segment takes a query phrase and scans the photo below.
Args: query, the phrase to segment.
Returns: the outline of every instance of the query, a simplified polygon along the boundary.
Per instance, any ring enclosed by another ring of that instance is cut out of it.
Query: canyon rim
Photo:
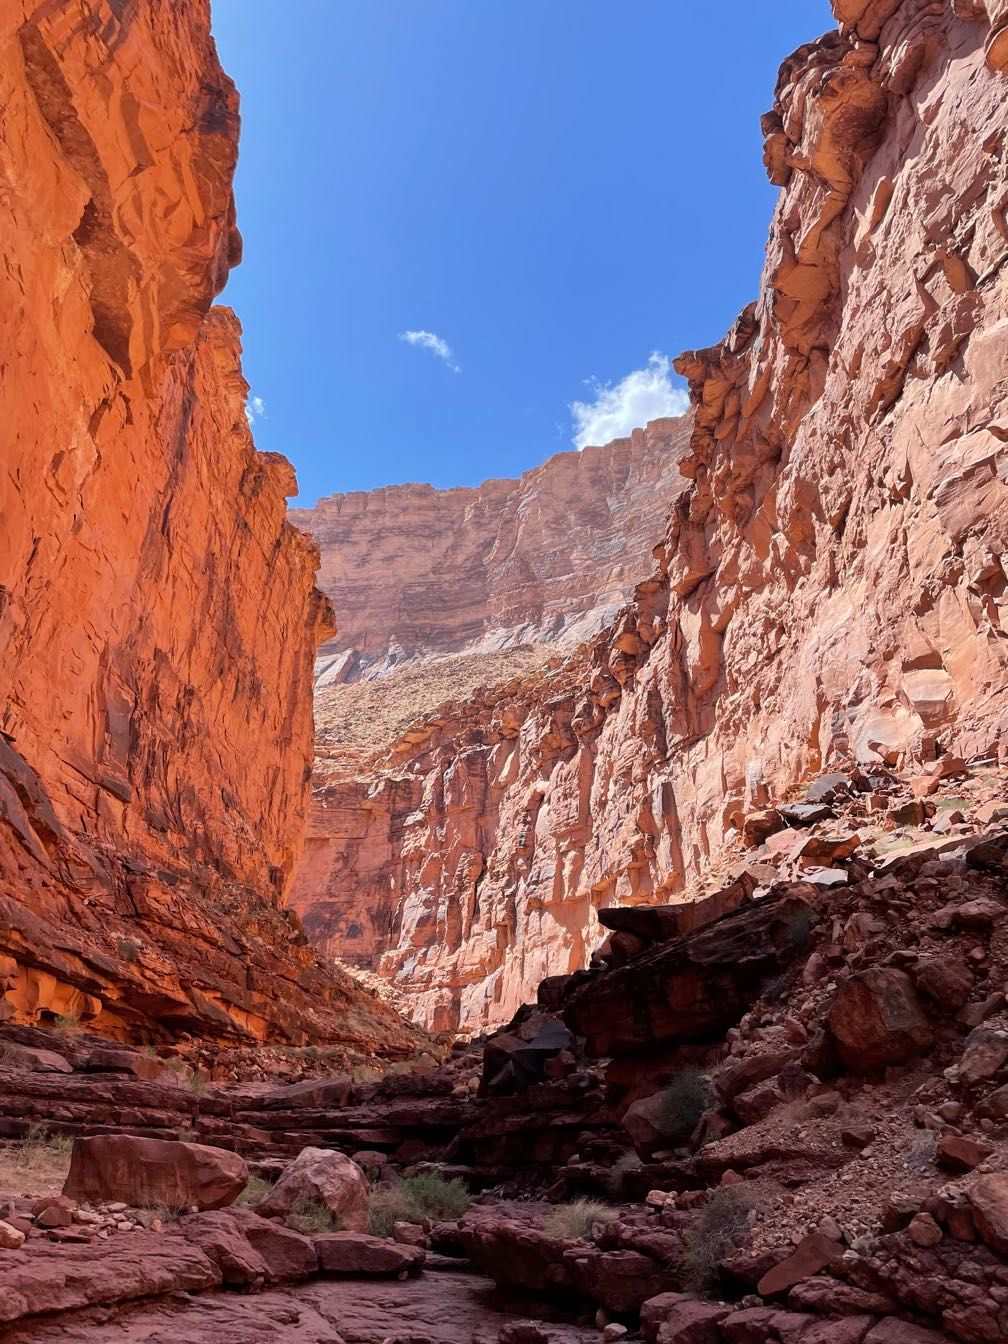
[[[1008,7],[1006,0],[833,0],[836,28],[785,59],[763,124],[765,170],[779,190],[757,295],[718,345],[678,356],[691,408],[505,480],[445,490],[417,484],[333,495],[296,510],[294,468],[254,445],[237,316],[214,302],[242,254],[233,193],[239,134],[238,97],[213,45],[209,0],[10,0],[0,23],[0,1340],[366,1344],[934,1344],[1008,1339]]]

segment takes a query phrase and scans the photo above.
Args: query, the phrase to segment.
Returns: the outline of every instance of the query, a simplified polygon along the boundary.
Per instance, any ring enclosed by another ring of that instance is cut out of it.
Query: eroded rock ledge
[[[1003,4],[836,1],[840,30],[802,48],[782,66],[773,109],[765,119],[767,171],[781,188],[759,294],[720,346],[680,357],[696,405],[686,490],[673,504],[657,567],[613,625],[559,670],[448,707],[404,736],[376,773],[320,791],[312,833],[333,842],[315,903],[298,896],[308,924],[331,950],[353,953],[355,935],[387,949],[376,962],[429,1025],[474,1029],[506,1020],[542,977],[582,966],[594,939],[598,906],[663,901],[729,861],[747,815],[834,761],[903,765],[953,752],[972,760],[1005,750],[1008,451],[1008,237],[1005,162],[1005,13]]]

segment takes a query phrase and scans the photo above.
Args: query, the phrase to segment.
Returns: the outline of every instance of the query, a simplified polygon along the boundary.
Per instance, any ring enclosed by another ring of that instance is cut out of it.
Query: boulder
[[[631,1103],[624,1115],[622,1123],[639,1155],[647,1158],[656,1150],[685,1143],[690,1137],[707,1103],[699,1090],[695,1097],[679,1086],[673,1086]]]
[[[977,1107],[977,1114],[982,1117],[1003,1120],[1008,1118],[1008,1084],[1004,1084],[988,1095]]]
[[[811,804],[828,803],[834,799],[838,793],[851,791],[852,785],[852,780],[850,775],[842,773],[830,773],[821,776],[810,784],[806,792],[806,802]]]
[[[962,1172],[972,1170],[978,1166],[994,1151],[993,1146],[968,1136],[946,1135],[939,1140],[935,1158],[937,1164],[950,1170]]]
[[[731,1309],[726,1306],[702,1300],[689,1294],[671,1292],[661,1294],[644,1302],[640,1311],[642,1337],[646,1344],[720,1344],[721,1338],[717,1324],[728,1315]]]
[[[966,1191],[972,1210],[975,1227],[982,1241],[999,1255],[1008,1256],[1008,1172],[997,1172],[979,1178]]]
[[[760,1296],[767,1297],[784,1293],[796,1284],[819,1273],[823,1269],[839,1262],[842,1256],[842,1248],[833,1240],[820,1233],[814,1233],[807,1236],[798,1244],[793,1252],[766,1272],[759,1281],[757,1291]]]
[[[827,1025],[845,1065],[856,1073],[872,1073],[880,1071],[888,1065],[902,1063],[924,1052],[932,1043],[932,1033],[909,976],[896,968],[871,967],[840,983],[827,1018]]]
[[[908,1226],[908,1234],[914,1245],[924,1248],[929,1248],[937,1245],[941,1242],[943,1234],[940,1226],[932,1215],[925,1211],[921,1211],[912,1218]]]
[[[862,844],[858,832],[848,836],[836,835],[811,835],[804,842],[798,852],[798,856],[802,864],[813,864],[829,867],[852,856]]]
[[[968,1000],[973,987],[974,979],[973,973],[962,959],[931,958],[920,962],[914,967],[913,976],[917,990],[926,997],[935,1008],[943,1012],[952,1013],[961,1008]]]
[[[161,1081],[172,1083],[177,1082],[176,1076],[163,1061],[158,1058],[136,1051],[110,1047],[98,1047],[91,1050],[86,1063],[87,1070],[92,1071],[126,1073],[142,1080],[154,1082]]]
[[[546,1079],[546,1063],[564,1052],[573,1054],[575,1043],[572,1033],[559,1018],[547,1018],[534,1034],[508,1031],[499,1033],[488,1040],[484,1048],[484,1065],[480,1088],[482,1093],[501,1094],[524,1090]]]
[[[265,1285],[300,1282],[317,1271],[318,1261],[311,1240],[250,1210],[236,1209],[192,1215],[179,1221],[178,1228],[187,1241],[201,1249],[211,1262],[218,1266],[223,1284],[234,1287],[261,1287]]]
[[[677,1282],[674,1270],[665,1259],[660,1262],[646,1254],[628,1249],[606,1251],[593,1246],[578,1245],[567,1250],[563,1256],[568,1275],[576,1290],[599,1305],[617,1314],[637,1314],[645,1301],[675,1286]]]
[[[24,1232],[5,1221],[0,1221],[0,1249],[15,1250],[21,1247],[26,1239]]]
[[[327,1273],[395,1277],[403,1273],[414,1275],[421,1271],[426,1257],[423,1248],[356,1232],[343,1231],[317,1236],[313,1239],[320,1270]]]
[[[256,1208],[263,1217],[285,1216],[299,1198],[314,1201],[330,1211],[345,1231],[367,1231],[369,1187],[364,1173],[350,1158],[334,1150],[309,1147],[302,1149]]]
[[[173,1209],[218,1209],[232,1204],[247,1184],[249,1172],[243,1158],[232,1152],[202,1144],[170,1141],[117,1134],[74,1139],[70,1170],[62,1192],[69,1198],[93,1202],[120,1201],[135,1207],[163,1206]]]
[[[730,1060],[714,1077],[713,1084],[717,1095],[724,1101],[730,1103],[742,1093],[765,1081],[776,1077],[786,1065],[798,1057],[799,1052],[796,1048],[789,1050],[749,1055],[740,1060]]]
[[[136,1232],[117,1239],[113,1254],[108,1243],[81,1245],[33,1244],[32,1254],[0,1255],[0,1323],[5,1324],[42,1313],[72,1311],[98,1304],[109,1304],[176,1292],[197,1292],[221,1286],[221,1272],[200,1249],[175,1232]]]
[[[731,884],[701,899],[664,905],[649,905],[601,908],[598,912],[599,922],[608,929],[633,934],[647,943],[657,943],[688,935],[732,912],[747,902],[758,884],[747,871],[743,871]]]
[[[863,1344],[949,1344],[948,1336],[944,1332],[931,1330],[891,1316],[878,1322],[863,1336]]]
[[[489,1216],[475,1221],[466,1220],[458,1231],[458,1243],[465,1257],[502,1286],[526,1288],[536,1293],[571,1292],[573,1285],[564,1257],[567,1250],[577,1245],[576,1241],[552,1237],[540,1229],[502,1217]]]
[[[312,1079],[305,1082],[286,1086],[266,1094],[259,1099],[259,1105],[268,1109],[286,1109],[309,1108],[332,1109],[346,1106],[350,1100],[353,1086],[351,1078],[346,1074],[333,1077]]]
[[[0,1055],[0,1063],[31,1072],[68,1074],[73,1072],[73,1067],[63,1055],[49,1049],[4,1043],[3,1051]]]
[[[977,1027],[967,1037],[963,1054],[955,1070],[955,1079],[961,1086],[972,1087],[993,1078],[1008,1061],[1008,1032],[991,1028]]]
[[[809,930],[816,921],[815,911],[797,892],[803,884],[794,884],[787,894],[751,903],[698,932],[651,949],[629,965],[591,977],[569,996],[562,1016],[576,1034],[586,1037],[590,1055],[609,1056],[654,1051],[683,1042],[711,1039],[734,1024],[751,1005],[768,980],[780,975],[804,950]],[[803,886],[811,898],[813,889]]]

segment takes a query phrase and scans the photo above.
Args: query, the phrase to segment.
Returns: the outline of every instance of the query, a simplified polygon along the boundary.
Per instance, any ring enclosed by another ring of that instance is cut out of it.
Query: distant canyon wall
[[[216,59],[207,0],[84,0],[72,5],[13,0],[0,15],[0,412],[4,435],[0,479],[0,1017],[32,1022],[65,1015],[112,1036],[146,1039],[186,1032],[213,1038],[352,1038],[394,1049],[409,1033],[318,961],[280,907],[301,848],[312,747],[311,669],[316,644],[332,630],[327,602],[314,588],[317,548],[286,519],[285,497],[297,491],[285,459],[256,452],[245,418],[238,323],[229,310],[210,307],[240,253],[232,190],[239,127],[237,94]]]
[[[767,172],[780,188],[759,294],[718,347],[681,356],[677,368],[689,378],[696,418],[684,471],[690,484],[671,506],[656,568],[608,630],[556,672],[476,698],[410,733],[367,778],[335,783],[316,798],[306,863],[316,900],[300,877],[295,896],[315,937],[335,951],[363,945],[427,1024],[473,1030],[506,1020],[542,977],[580,966],[598,937],[594,912],[600,904],[662,901],[726,857],[744,813],[835,760],[894,761],[952,750],[968,755],[1005,752],[1008,726],[1008,241],[1005,127],[1008,122],[1008,9],[1002,0],[834,0],[840,30],[802,48],[782,65],[774,106],[764,119]]]
[[[310,509],[291,511],[294,522],[315,537],[321,550],[320,585],[333,604],[338,634],[319,651],[320,684],[379,674],[411,658],[469,650],[494,651],[529,643],[573,648],[605,626],[631,595],[636,578],[647,568],[661,531],[654,500],[669,498],[683,486],[677,466],[689,440],[689,419],[662,420],[610,445],[559,454],[516,480],[490,480],[478,487],[443,490],[414,484],[329,496]]]

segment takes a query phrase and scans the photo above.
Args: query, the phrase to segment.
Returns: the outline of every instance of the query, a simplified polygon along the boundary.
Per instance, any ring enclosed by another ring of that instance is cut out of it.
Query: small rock
[[[919,1247],[933,1247],[941,1241],[943,1236],[942,1230],[930,1213],[920,1212],[915,1215],[910,1222],[908,1231],[911,1240]]]
[[[0,1249],[18,1249],[24,1244],[25,1234],[5,1221],[0,1221]]]

